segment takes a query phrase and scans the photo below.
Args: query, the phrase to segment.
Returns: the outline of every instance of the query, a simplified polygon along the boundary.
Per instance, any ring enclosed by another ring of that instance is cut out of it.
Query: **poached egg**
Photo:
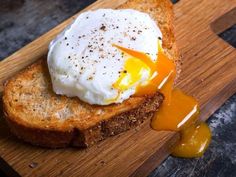
[[[76,97],[90,104],[105,105],[113,103],[120,103],[127,99],[132,95],[142,93],[142,88],[146,87],[152,83],[157,90],[157,84],[152,81],[158,73],[156,70],[157,59],[161,49],[160,45],[162,37],[161,31],[154,20],[147,14],[135,10],[127,9],[122,10],[102,9],[94,11],[89,11],[81,14],[76,18],[74,22],[61,33],[50,43],[47,61],[54,92],[57,94],[65,95],[69,97]]]
[[[128,9],[122,10],[101,9],[83,13],[67,28],[52,41],[49,48],[48,59],[48,65],[52,81],[54,91],[58,94],[65,95],[69,97],[78,97],[82,100],[91,104],[106,105],[113,103],[120,103],[127,99],[133,95],[142,95],[152,93],[159,90],[164,94],[165,98],[159,111],[154,117],[151,124],[155,130],[162,130],[181,131],[181,140],[174,148],[172,154],[181,157],[198,157],[202,155],[208,146],[211,138],[211,133],[209,128],[206,124],[198,122],[199,108],[196,100],[177,89],[173,89],[173,85],[176,73],[175,63],[164,54],[161,45],[162,35],[159,28],[149,15],[138,11]]]

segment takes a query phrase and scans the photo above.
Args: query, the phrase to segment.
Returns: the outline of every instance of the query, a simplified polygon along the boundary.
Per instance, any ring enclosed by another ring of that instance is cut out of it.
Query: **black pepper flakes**
[[[105,31],[106,31],[106,27],[103,23],[102,26],[101,25],[100,30]]]
[[[142,31],[140,30],[138,30],[138,34],[142,33]]]
[[[89,80],[93,80],[93,77],[91,76],[87,79]]]

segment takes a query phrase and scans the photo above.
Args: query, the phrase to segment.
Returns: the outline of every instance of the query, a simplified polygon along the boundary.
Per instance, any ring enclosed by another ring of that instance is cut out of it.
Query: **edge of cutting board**
[[[236,4],[235,1],[228,0],[224,1],[218,0],[196,0],[194,1],[182,0],[174,6],[176,17],[176,31],[177,41],[180,51],[183,55],[183,71],[181,75],[180,82],[176,85],[187,93],[194,96],[199,100],[202,112],[201,116],[202,120],[206,120],[224,101],[236,92],[236,70],[232,67],[236,65],[236,54],[235,49],[230,46],[220,39],[215,33],[226,29],[229,24],[221,24],[216,20],[221,18],[226,19],[225,14],[234,8]],[[62,150],[49,150],[35,147],[19,142],[10,134],[2,119],[0,127],[1,132],[0,139],[0,156],[10,166],[18,173],[23,176],[28,176],[38,174],[55,176],[60,174],[60,171],[45,171],[46,167],[42,165],[45,159],[39,159],[42,154],[49,159],[54,159],[65,156],[74,157],[75,153],[79,154],[77,161],[88,156],[88,152],[98,156],[98,161],[93,167],[89,162],[86,167],[80,165],[70,167],[72,171],[68,171],[67,166],[69,162],[64,161],[56,162],[48,162],[48,166],[59,165],[56,167],[64,169],[63,173],[67,175],[79,174],[87,176],[88,174],[80,171],[87,168],[91,170],[90,174],[98,176],[113,174],[113,176],[145,176],[166,158],[169,154],[171,146],[175,143],[178,138],[178,134],[171,132],[156,132],[150,129],[148,122],[144,124],[141,131],[132,130],[111,138],[81,153],[74,149]],[[0,93],[2,89],[3,80],[8,78],[46,54],[48,44],[55,36],[59,32],[75,18],[76,15],[72,17],[7,58],[0,63]],[[115,8],[127,0],[100,0],[86,8],[80,12],[98,8]],[[101,160],[103,156],[103,151],[107,152],[113,148],[118,147],[119,153],[114,155],[114,159],[110,159],[109,163],[104,165]],[[41,165],[34,169],[28,169],[29,162],[39,160]],[[147,149],[137,156],[133,150],[140,152],[141,145]],[[128,154],[123,151],[121,145],[130,150]],[[12,152],[19,152],[13,157]],[[34,56],[28,54],[34,52]],[[216,25],[211,26],[215,21]],[[124,160],[128,161],[125,165]],[[101,151],[102,147],[106,148]],[[197,16],[198,12],[201,15]],[[233,18],[235,13],[233,12]],[[190,65],[192,70],[190,71]]]

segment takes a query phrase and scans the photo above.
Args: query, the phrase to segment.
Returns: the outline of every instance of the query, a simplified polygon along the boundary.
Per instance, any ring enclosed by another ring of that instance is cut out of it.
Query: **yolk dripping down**
[[[135,95],[138,96],[145,95],[155,93],[158,89],[165,97],[165,99],[159,110],[153,119],[151,124],[152,128],[158,131],[165,130],[176,131],[180,131],[181,135],[181,139],[177,145],[173,150],[173,155],[180,157],[196,157],[200,156],[204,153],[208,146],[211,138],[211,133],[209,127],[204,123],[197,123],[198,118],[199,114],[199,107],[197,102],[194,98],[187,95],[178,89],[173,89],[173,85],[176,74],[175,63],[167,57],[162,50],[160,42],[158,42],[158,60],[154,63],[149,56],[141,52],[136,51],[129,49],[117,45],[113,45],[130,56],[127,60],[125,64],[125,72],[122,73],[117,81],[113,86],[121,91],[127,89],[135,83],[141,78],[141,73],[145,70],[149,71],[150,75],[150,78],[147,84],[137,87]]]
[[[194,124],[187,128],[180,131],[181,134],[181,138],[177,145],[173,148],[172,153],[172,155],[179,157],[183,157],[187,158],[198,157],[202,156],[209,144],[211,139],[211,135],[210,130],[207,124],[205,123],[201,123],[197,125],[195,124]]]

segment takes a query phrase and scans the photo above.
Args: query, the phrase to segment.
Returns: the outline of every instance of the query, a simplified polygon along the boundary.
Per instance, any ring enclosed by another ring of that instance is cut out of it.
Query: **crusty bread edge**
[[[87,147],[92,145],[110,136],[115,135],[135,127],[141,124],[145,119],[150,119],[153,115],[158,109],[164,99],[163,95],[158,92],[156,94],[148,97],[139,107],[124,113],[122,113],[107,120],[105,120],[88,129],[84,130],[79,130],[75,128],[71,131],[48,130],[31,127],[25,126],[16,121],[7,114],[6,108],[7,107],[3,106],[4,113],[6,117],[6,120],[13,134],[15,134],[18,138],[30,143],[34,145],[43,146],[41,147],[59,148],[68,146]]]

